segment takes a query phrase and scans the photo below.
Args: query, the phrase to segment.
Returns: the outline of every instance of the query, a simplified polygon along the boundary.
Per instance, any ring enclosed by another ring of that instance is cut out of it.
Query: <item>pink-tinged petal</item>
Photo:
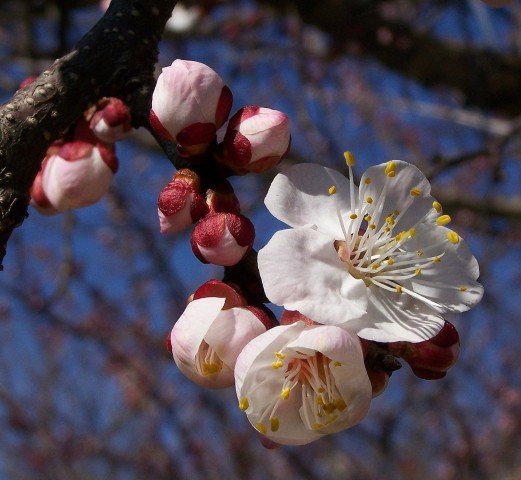
[[[63,210],[73,208],[78,208],[90,205],[98,201],[108,190],[111,184],[113,172],[104,160],[100,148],[91,145],[75,141],[72,145],[66,144],[60,149],[59,154],[51,157],[43,173],[42,186],[50,202],[55,208]]]
[[[40,213],[44,215],[51,215],[61,213],[61,210],[59,210],[52,205],[47,197],[43,188],[42,180],[43,178],[43,170],[47,161],[49,157],[46,157],[42,163],[42,170],[39,171],[34,180],[29,192],[31,197],[31,205]]]
[[[209,214],[199,221],[195,228],[191,238],[191,243],[192,249],[197,258],[204,263],[212,263],[217,265],[228,266],[234,265],[244,258],[248,254],[252,247],[255,235],[255,231],[252,222],[242,215],[237,215],[230,213],[217,212]]]
[[[333,325],[344,325],[351,330],[351,328],[358,329],[358,320],[365,314],[367,306],[367,288],[362,280],[356,279],[350,275],[341,261],[333,245],[333,240],[327,236],[311,229],[282,230],[275,234],[266,246],[259,251],[258,259],[259,269],[266,294],[272,303],[283,306],[289,310],[297,310],[318,323]]]
[[[90,121],[90,127],[98,139],[105,142],[112,143],[122,139],[131,131],[131,118],[129,109],[120,99],[114,98],[106,98],[98,107],[99,109],[94,113]]]
[[[153,128],[159,127],[156,131],[163,136],[168,132],[168,136],[175,139],[190,154],[194,154],[190,149],[191,145],[203,147],[214,139],[216,129],[220,128],[229,115],[232,100],[231,93],[217,73],[204,64],[191,61],[177,60],[169,67],[164,68],[158,79],[153,93],[151,121]]]
[[[298,164],[291,167],[283,173],[276,176],[272,183],[266,196],[265,203],[269,211],[278,219],[292,227],[314,226],[321,232],[330,236],[334,239],[344,239],[337,212],[345,212],[350,210],[350,190],[349,181],[341,174],[334,170],[314,164]],[[328,191],[334,185],[337,192],[332,196]]]
[[[195,383],[210,388],[221,388],[233,384],[233,379],[230,375],[231,369],[225,365],[220,371],[212,374],[202,375],[196,367],[196,358],[202,346],[205,337],[212,324],[219,315],[225,302],[224,298],[209,297],[196,300],[189,303],[181,316],[174,325],[170,337],[174,361],[182,373]]]
[[[230,120],[222,145],[222,152],[218,159],[239,173],[265,171],[279,163],[289,150],[290,144],[290,136],[289,119],[284,113],[267,108],[254,106],[247,106],[238,111]]]

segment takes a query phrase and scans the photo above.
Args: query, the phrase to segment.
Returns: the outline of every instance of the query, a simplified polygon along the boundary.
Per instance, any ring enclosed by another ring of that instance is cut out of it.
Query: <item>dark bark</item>
[[[170,16],[177,0],[113,0],[105,15],[69,54],[57,60],[30,85],[16,92],[10,101],[0,108],[0,264],[5,256],[7,242],[14,228],[20,225],[26,217],[29,198],[28,191],[39,169],[47,147],[62,135],[82,114],[88,107],[104,96],[114,96],[122,99],[130,106],[135,127],[142,125],[148,114],[154,82],[154,67],[157,60],[159,42],[166,22]]]

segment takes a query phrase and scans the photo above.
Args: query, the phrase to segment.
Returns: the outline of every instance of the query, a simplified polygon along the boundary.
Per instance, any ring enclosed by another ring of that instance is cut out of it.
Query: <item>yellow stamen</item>
[[[441,262],[441,261],[440,257],[436,256],[433,258],[433,262],[436,263],[437,263]]]
[[[263,424],[259,422],[260,423],[255,424],[255,426],[254,426],[260,433],[265,434],[267,433],[267,429],[266,428]]]
[[[334,364],[335,367],[341,366],[342,364],[341,362],[337,361],[335,361]]]
[[[440,203],[438,201],[434,201],[432,205],[435,210],[439,213],[442,211],[442,207]]]
[[[377,227],[376,226],[374,223],[369,225],[369,229],[373,230]]]
[[[279,359],[284,359],[286,355],[284,353],[278,352],[274,352],[274,356]]]
[[[270,428],[272,432],[276,432],[279,428],[279,419],[276,417],[272,417],[270,420]]]
[[[397,285],[396,288],[396,292],[400,294],[402,293],[402,287],[399,285]]]
[[[450,223],[451,219],[449,215],[440,215],[442,216],[438,217],[436,221],[437,225],[441,226],[448,225],[446,224]]]
[[[283,389],[281,393],[281,397],[283,400],[287,400],[289,397],[290,393],[290,389],[291,388],[287,387]]]
[[[416,269],[415,272],[416,275],[420,275],[422,272],[422,270],[420,269]]]
[[[332,185],[328,190],[328,191],[330,195],[334,195],[336,192],[336,186]]]
[[[467,291],[467,288],[463,286],[459,287],[459,289],[462,293],[463,292]]]
[[[277,369],[282,367],[283,366],[283,362],[280,360],[278,360],[276,361],[271,364],[272,366],[272,368]]]
[[[249,406],[249,402],[247,398],[245,397],[244,397],[240,399],[239,404],[239,409],[244,412],[245,411],[247,410]]]
[[[417,250],[417,254],[420,258],[423,254],[423,251],[419,250],[418,252]]]
[[[394,261],[392,257],[389,257],[387,260],[387,264],[389,265],[393,265]]]
[[[415,237],[416,233],[416,232],[415,228],[411,228],[409,231],[409,234],[411,238]]]
[[[455,232],[454,231],[450,231],[447,233],[447,237],[450,242],[454,244],[458,244],[460,240],[460,239],[459,235]]]
[[[396,174],[396,165],[394,161],[389,161],[385,169],[385,172],[388,177],[394,177]]]
[[[355,165],[355,158],[351,151],[346,151],[345,153],[344,151],[344,156],[347,166],[351,167]]]
[[[369,196],[366,198],[366,202],[370,204],[374,203],[373,202],[373,198]]]
[[[414,197],[417,197],[421,195],[421,190],[419,188],[415,187],[410,190],[410,195]]]
[[[350,217],[352,220],[357,219],[357,215],[353,213],[353,214],[350,215]]]
[[[371,184],[372,181],[370,177],[367,177],[364,182],[367,185]]]
[[[371,221],[372,218],[371,215],[367,214],[366,216],[365,214],[364,220],[368,222]]]

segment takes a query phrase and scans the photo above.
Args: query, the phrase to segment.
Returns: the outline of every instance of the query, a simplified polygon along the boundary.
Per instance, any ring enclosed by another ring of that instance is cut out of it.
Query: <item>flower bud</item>
[[[265,322],[262,317],[262,312],[252,311],[248,308],[238,307],[224,309],[226,299],[219,297],[205,297],[196,299],[189,303],[184,312],[173,327],[167,347],[170,346],[176,364],[183,374],[197,384],[210,388],[221,388],[233,385],[234,381],[234,368],[238,355],[249,341],[266,331]]]
[[[277,165],[289,151],[291,141],[290,136],[289,119],[284,113],[267,108],[255,106],[247,106],[240,110],[230,119],[225,136],[218,154],[218,160],[240,174],[251,172],[263,172]]]
[[[118,162],[113,149],[102,145],[95,146],[86,142],[76,141],[63,144],[57,153],[49,157],[42,175],[42,188],[51,205],[59,210],[84,207],[97,202],[109,189],[113,175],[117,170]]]
[[[443,327],[436,336],[426,341],[416,343],[404,342],[396,342],[389,344],[389,349],[393,354],[401,357],[408,362],[413,372],[417,377],[428,380],[443,378],[448,370],[456,361],[459,355],[460,344],[458,332],[452,324],[446,321]]]
[[[251,221],[244,216],[231,213],[218,212],[214,213],[210,213],[201,219],[192,233],[191,242],[192,249],[197,258],[202,262],[225,266],[231,266],[236,264],[248,254],[252,247],[255,235],[254,227]]]
[[[47,197],[43,188],[42,180],[43,176],[43,172],[49,159],[49,155],[47,155],[42,162],[41,170],[37,174],[34,180],[29,192],[31,197],[31,205],[40,213],[46,215],[52,215],[62,212],[56,208],[52,205]]]
[[[103,99],[98,106],[98,110],[95,112],[90,120],[90,127],[94,133],[100,140],[108,143],[112,143],[122,139],[131,131],[131,117],[128,107],[119,99],[111,97]]]
[[[216,137],[216,131],[227,121],[232,105],[232,94],[219,75],[208,66],[198,62],[188,61],[178,59],[169,67],[164,68],[158,79],[153,95],[150,116],[151,125],[158,134],[168,140],[177,142],[181,153],[188,155],[199,155],[205,152]]]
[[[196,173],[188,169],[180,169],[174,176],[171,182],[163,188],[159,195],[158,202],[158,213],[160,225],[160,232],[164,234],[179,232],[197,221],[207,213],[208,209],[204,198],[200,192],[200,180]]]
[[[247,303],[240,293],[230,285],[216,279],[211,279],[197,289],[192,296],[192,300],[209,297],[216,297],[225,298],[225,303],[222,309],[224,310],[235,307],[245,307]]]

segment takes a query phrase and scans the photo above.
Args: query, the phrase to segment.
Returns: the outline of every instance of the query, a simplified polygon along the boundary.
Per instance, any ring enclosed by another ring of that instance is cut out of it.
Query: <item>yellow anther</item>
[[[442,210],[442,207],[440,203],[438,201],[434,201],[432,205],[432,206],[439,214]]]
[[[394,261],[392,257],[389,257],[387,260],[387,264],[389,265],[393,265]]]
[[[343,411],[347,406],[347,405],[343,399],[341,398],[340,398],[335,401],[335,406],[339,411]]]
[[[400,212],[398,210],[394,210],[393,215],[395,216],[393,217],[397,217],[398,216]]]
[[[415,187],[410,190],[410,195],[414,197],[417,197],[421,195],[421,190],[419,188]]]
[[[377,226],[373,223],[369,225],[369,229],[374,230],[376,227]]]
[[[460,239],[459,235],[455,232],[454,231],[450,231],[447,233],[447,237],[450,242],[454,244],[458,244],[460,240]]]
[[[204,362],[202,365],[202,372],[204,376],[210,375],[214,374],[218,372],[222,369],[223,365],[222,363],[208,363]]]
[[[415,275],[420,275],[422,272],[422,270],[420,269],[416,269],[415,271]]]
[[[344,153],[344,157],[347,165],[350,167],[354,166],[355,164],[355,158],[351,151],[345,151]]]
[[[373,202],[373,198],[369,196],[367,198],[366,196],[366,201],[368,204],[372,204]]]
[[[266,428],[263,424],[259,422],[260,423],[256,423],[254,427],[261,433],[264,434],[268,433]]]
[[[461,286],[460,288],[459,286],[459,291],[463,292],[467,291],[467,288],[463,286]]]
[[[354,214],[354,213],[350,215],[350,219],[351,219],[353,220],[358,218],[357,215],[358,214]]]
[[[312,425],[312,429],[315,430],[317,430],[325,426],[323,425],[325,424],[320,423],[316,423]]]
[[[317,389],[318,393],[324,393],[325,391],[326,390],[322,387],[320,387]]]
[[[385,171],[386,175],[389,177],[394,177],[396,174],[396,165],[394,161],[389,161],[386,166]]]
[[[393,220],[392,216],[388,216],[387,218],[386,216],[386,223],[390,225],[394,225],[395,223],[394,218]]]
[[[285,358],[286,355],[284,353],[278,352],[274,352],[274,355],[276,358],[281,360]]]
[[[328,191],[330,195],[334,195],[336,192],[336,187],[335,185],[331,185],[333,186],[329,187]]]
[[[289,398],[290,394],[290,389],[288,386],[281,391],[281,397],[283,400],[287,400]]]
[[[399,242],[403,239],[406,234],[406,232],[401,232],[395,236],[395,239],[398,243]]]
[[[367,177],[364,181],[365,184],[367,185],[371,184],[372,181],[370,177]]]
[[[337,361],[335,361],[334,364],[335,367],[341,366],[342,364],[341,362]]]
[[[409,231],[409,234],[411,238],[415,237],[416,233],[416,232],[415,228],[411,228]]]
[[[442,215],[436,219],[436,221],[437,225],[442,226],[446,225],[451,222],[451,217],[448,215]]]
[[[272,366],[272,368],[277,369],[282,367],[283,366],[283,362],[280,360],[278,360],[276,361],[271,364]]]
[[[364,220],[368,222],[371,221],[372,218],[371,215],[367,214],[366,216],[365,214]]]
[[[239,409],[244,412],[245,411],[247,410],[249,406],[249,402],[247,398],[245,397],[244,397],[240,399],[239,404]]]
[[[279,419],[276,417],[272,417],[270,420],[270,429],[273,433],[274,432],[278,431],[279,427]]]
[[[436,263],[437,263],[441,262],[441,261],[440,257],[436,256],[433,258],[433,262]]]
[[[390,232],[392,230],[388,227],[384,227],[384,231],[386,232]]]
[[[396,288],[396,292],[400,294],[402,293],[402,287],[399,285],[397,285]]]
[[[423,251],[419,250],[418,249],[417,254],[420,258],[423,254]]]
[[[380,266],[380,264],[378,263],[374,263],[376,264],[371,265],[372,270],[377,270]]]

